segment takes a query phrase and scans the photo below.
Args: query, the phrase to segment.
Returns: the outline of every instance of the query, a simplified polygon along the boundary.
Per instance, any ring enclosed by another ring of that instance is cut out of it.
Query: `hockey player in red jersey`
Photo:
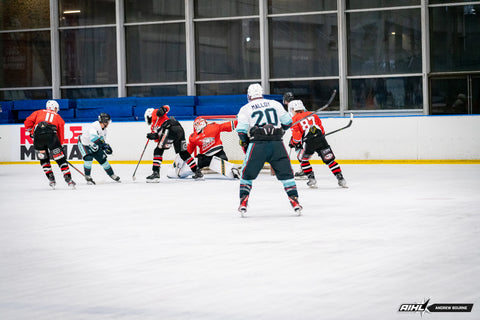
[[[50,155],[56,161],[62,172],[65,180],[70,187],[75,188],[75,183],[72,179],[68,164],[65,156],[63,152],[62,144],[64,139],[64,130],[65,122],[58,113],[59,105],[55,100],[48,100],[46,104],[46,109],[38,110],[34,112],[25,120],[24,124],[27,132],[33,137],[34,147],[37,152],[37,157],[49,181],[49,185],[54,189],[56,184],[55,178],[50,161]]]
[[[193,123],[194,131],[189,137],[188,150],[189,154],[194,154],[196,148],[198,148],[197,160],[199,168],[203,168],[209,166],[213,156],[215,156],[225,160],[228,160],[224,150],[220,135],[221,132],[232,132],[235,128],[237,121],[230,121],[219,124],[213,122],[208,124],[205,119],[201,117],[197,117]]]
[[[325,133],[322,123],[318,115],[306,110],[301,100],[292,100],[289,104],[294,113],[292,122],[300,121],[291,127],[292,133],[292,137],[290,141],[289,146],[293,148],[301,148],[298,157],[303,172],[307,175],[308,179],[307,185],[310,187],[316,187],[316,182],[314,173],[309,160],[316,151],[321,158],[323,162],[329,167],[331,171],[337,178],[339,186],[346,188],[347,186],[346,181],[343,177],[342,171],[340,166],[335,160],[335,156],[324,135]]]
[[[154,150],[153,164],[152,169],[153,173],[145,179],[149,182],[159,182],[160,176],[160,167],[163,160],[163,153],[173,145],[176,153],[180,156],[182,160],[186,162],[194,174],[193,178],[197,180],[203,179],[203,175],[197,165],[195,160],[187,150],[187,146],[184,129],[178,121],[172,117],[171,119],[167,115],[170,110],[169,105],[165,105],[157,109],[151,108],[146,110],[144,115],[146,123],[150,126],[151,132],[147,134],[147,138],[155,141],[157,145]]]
[[[231,132],[236,128],[237,121],[230,121],[219,124],[214,122],[208,123],[203,117],[198,117],[194,120],[193,127],[194,131],[189,137],[189,142],[187,149],[190,154],[196,154],[198,167],[201,169],[207,167],[229,178],[235,179],[239,179],[239,170],[232,163],[228,162],[228,158],[223,148],[223,144],[221,138],[221,132]],[[178,163],[179,169],[182,163]],[[178,173],[182,172],[184,170],[179,170]]]

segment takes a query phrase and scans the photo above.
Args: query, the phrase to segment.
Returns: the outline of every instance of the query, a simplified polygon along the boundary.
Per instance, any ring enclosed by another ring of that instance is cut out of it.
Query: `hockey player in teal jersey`
[[[97,160],[98,162],[109,176],[115,181],[120,182],[120,178],[116,175],[107,159],[107,156],[113,153],[111,146],[104,141],[107,135],[107,128],[111,122],[111,118],[109,114],[105,113],[101,113],[98,117],[98,121],[93,122],[87,130],[80,137],[78,141],[78,145],[84,161],[84,171],[87,184],[94,184],[93,178],[91,176],[91,171],[93,159]]]
[[[248,199],[252,188],[253,182],[257,177],[266,162],[270,163],[278,180],[282,182],[285,191],[294,210],[297,214],[301,213],[302,207],[298,201],[298,194],[289,157],[282,140],[284,132],[292,123],[291,115],[283,108],[282,104],[274,100],[264,99],[263,94],[263,89],[259,83],[249,85],[247,93],[248,103],[241,108],[237,116],[238,123],[236,129],[240,139],[240,143],[246,152],[244,163],[242,168],[240,184],[240,205],[238,209],[242,216],[247,210]]]

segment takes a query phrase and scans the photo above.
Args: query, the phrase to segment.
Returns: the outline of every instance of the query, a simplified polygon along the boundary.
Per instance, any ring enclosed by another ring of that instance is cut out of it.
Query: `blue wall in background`
[[[147,108],[157,108],[168,104],[171,108],[168,116],[173,116],[180,120],[192,120],[198,116],[207,115],[236,115],[241,107],[248,102],[246,95],[221,95],[217,96],[188,96],[156,97],[137,97],[117,98],[95,99],[56,99],[60,107],[59,113],[66,122],[91,122],[97,120],[98,115],[102,112],[109,113],[113,121],[144,121],[144,113]],[[0,115],[0,123],[23,123],[26,118],[33,112],[40,109],[44,109],[47,100],[20,100],[18,101],[0,101],[1,110]],[[282,102],[282,95],[265,95],[266,98],[275,100]]]

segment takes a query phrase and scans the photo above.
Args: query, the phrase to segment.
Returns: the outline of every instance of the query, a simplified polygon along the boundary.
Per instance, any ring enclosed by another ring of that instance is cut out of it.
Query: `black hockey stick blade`
[[[350,119],[347,125],[345,126],[330,132],[325,134],[325,136],[327,136],[337,132],[345,129],[350,127],[352,125],[353,121],[353,113],[350,113]]]

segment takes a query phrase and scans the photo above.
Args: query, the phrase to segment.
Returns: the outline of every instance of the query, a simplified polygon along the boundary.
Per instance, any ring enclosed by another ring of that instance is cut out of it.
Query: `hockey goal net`
[[[234,129],[232,132],[221,132],[221,137],[223,144],[224,150],[230,162],[232,162],[240,165],[244,162],[245,154],[242,148],[239,143],[239,138],[237,133]],[[201,116],[209,123],[214,122],[218,123],[222,123],[228,121],[236,121],[236,115],[222,115],[220,116]],[[262,171],[266,172],[271,173],[271,168],[269,163],[265,163],[264,167]]]
[[[229,160],[230,161],[238,164],[242,164],[244,159],[245,155],[239,143],[239,139],[238,135],[235,130],[231,132],[221,132],[221,139],[223,143],[224,150]],[[236,121],[236,115],[222,115],[220,116],[201,116],[209,123],[215,122],[217,123],[221,123],[229,121]]]

